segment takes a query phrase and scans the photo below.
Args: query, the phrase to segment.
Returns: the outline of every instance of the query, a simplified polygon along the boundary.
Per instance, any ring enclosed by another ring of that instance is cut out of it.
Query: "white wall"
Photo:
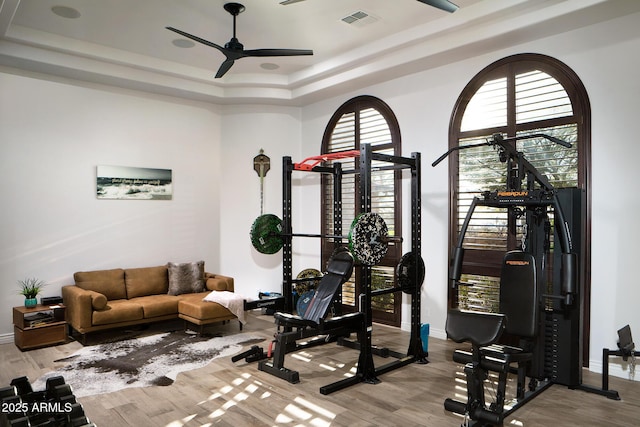
[[[447,303],[448,172],[445,162],[434,169],[429,164],[446,150],[449,120],[455,100],[468,81],[485,66],[512,53],[535,52],[552,56],[568,64],[583,80],[592,104],[593,166],[592,257],[591,369],[599,371],[602,347],[616,348],[616,330],[628,323],[639,334],[640,320],[637,311],[640,289],[635,282],[634,256],[640,235],[635,217],[640,205],[633,193],[635,164],[640,155],[634,128],[640,84],[638,78],[640,38],[636,15],[480,56],[352,92],[299,109],[267,106],[211,106],[123,91],[14,75],[0,72],[0,134],[3,207],[0,228],[0,296],[3,302],[0,318],[0,338],[11,339],[10,306],[23,304],[16,292],[16,281],[34,275],[51,283],[44,295],[58,295],[61,284],[70,283],[74,271],[103,268],[157,265],[172,260],[205,259],[207,270],[235,276],[237,292],[253,299],[259,290],[281,290],[281,255],[261,255],[251,247],[249,233],[252,222],[260,213],[259,180],[251,161],[262,147],[273,163],[266,178],[264,211],[281,215],[282,156],[291,156],[295,162],[319,153],[322,134],[330,116],[345,101],[362,93],[380,97],[391,106],[398,118],[402,134],[403,156],[415,151],[422,153],[422,180],[423,254],[427,267],[422,303],[422,321],[430,323],[432,336],[443,337]],[[171,168],[174,173],[174,199],[170,201],[108,201],[95,199],[95,166],[101,164]],[[319,231],[319,183],[316,175],[295,174],[294,179],[294,231],[309,232]],[[318,240],[297,239],[294,248],[294,274],[306,267],[320,268]],[[626,365],[612,366],[611,373],[626,377]]]
[[[591,368],[601,372],[601,348],[616,349],[617,336],[615,331],[628,323],[636,336],[640,333],[640,287],[637,283],[636,258],[638,251],[637,242],[640,237],[640,226],[637,219],[640,208],[640,199],[634,196],[637,165],[640,154],[640,147],[635,126],[640,110],[639,102],[640,86],[637,76],[640,60],[637,54],[640,48],[640,31],[636,28],[640,15],[636,14],[602,26],[598,34],[586,31],[568,40],[567,45],[580,42],[583,48],[567,49],[568,62],[580,75],[590,95],[592,111],[593,200],[592,219],[592,253]],[[628,364],[619,364],[619,358],[613,358],[612,374],[628,378]]]
[[[345,101],[354,96],[365,94],[377,96],[389,104],[398,118],[402,134],[403,155],[407,156],[414,150],[422,153],[423,179],[422,183],[423,255],[427,268],[427,277],[423,286],[422,321],[431,324],[431,335],[443,338],[447,303],[448,168],[446,162],[433,169],[429,164],[448,149],[448,126],[455,101],[469,80],[484,67],[495,61],[511,54],[533,52],[549,55],[569,65],[582,80],[590,97],[592,108],[592,231],[592,307],[591,314],[590,369],[600,373],[602,348],[616,349],[617,329],[629,323],[633,331],[640,331],[640,317],[637,313],[640,300],[640,289],[635,280],[634,256],[637,252],[636,243],[640,237],[640,227],[635,219],[640,208],[640,199],[633,195],[636,165],[640,155],[634,123],[640,111],[638,104],[640,89],[637,71],[640,66],[640,32],[636,29],[640,15],[636,14],[609,22],[496,52],[348,93],[336,98],[305,107],[302,113],[302,133],[304,144],[315,140],[313,146],[303,145],[303,152],[318,153],[323,130],[332,113]],[[610,374],[627,377],[628,366],[613,357]],[[318,197],[312,192],[304,204],[318,204]],[[407,328],[407,319],[404,315],[402,327]],[[404,313],[410,312],[405,304]]]
[[[0,72],[0,192],[3,196],[0,226],[0,290],[0,339],[12,341],[11,306],[23,305],[24,299],[17,294],[17,280],[35,276],[49,283],[43,292],[44,296],[61,295],[60,286],[72,283],[74,271],[161,265],[169,261],[179,262],[204,259],[207,271],[220,271],[220,216],[219,212],[221,175],[220,144],[220,115],[213,106],[95,87],[87,87]],[[149,201],[97,200],[96,195],[96,165],[115,165],[172,169],[174,195],[171,201]]]
[[[260,178],[254,169],[253,160],[263,148],[264,154],[270,158],[271,166],[264,180],[263,212],[274,214],[282,218],[282,156],[290,156],[294,159],[298,157],[300,140],[300,115],[299,108],[267,106],[225,106],[222,118],[222,127],[221,152],[223,160],[221,167],[221,180],[223,184],[221,196],[221,257],[222,273],[233,275],[236,285],[236,291],[249,299],[258,299],[258,291],[271,291],[282,292],[282,251],[272,255],[261,254],[252,247],[250,240],[250,230],[255,219],[261,214],[260,195]]]

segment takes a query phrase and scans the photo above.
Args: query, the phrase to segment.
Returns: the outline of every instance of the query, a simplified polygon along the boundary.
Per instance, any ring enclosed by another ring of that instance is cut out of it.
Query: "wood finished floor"
[[[257,364],[232,363],[230,358],[220,358],[203,368],[180,374],[175,383],[167,387],[132,388],[108,394],[79,398],[88,417],[100,427],[135,426],[139,427],[180,426],[307,426],[311,427],[334,426],[411,426],[458,427],[462,421],[461,417],[443,410],[443,399],[466,393],[463,389],[455,389],[461,368],[450,358],[456,343],[431,338],[429,342],[429,365],[412,364],[381,375],[379,385],[359,384],[326,396],[319,394],[319,388],[339,379],[353,368],[358,355],[356,351],[332,343],[287,356],[285,365],[300,372],[301,383],[292,384],[257,370]],[[640,383],[611,376],[609,389],[618,391],[622,399],[618,401],[558,385],[552,386],[506,419],[504,426],[640,426]],[[12,344],[0,344],[0,386],[8,385],[12,378],[25,375],[33,381],[54,367],[53,361],[66,356],[82,347],[77,341],[55,347],[21,352]],[[406,352],[409,333],[385,326],[374,325],[374,343],[399,352]],[[249,313],[249,322],[244,331],[264,334],[265,349],[275,330],[272,317]],[[225,325],[215,325],[208,328],[210,332],[237,333],[237,322]],[[600,386],[601,376],[585,370],[583,384]],[[375,357],[375,366],[381,366],[390,360]]]

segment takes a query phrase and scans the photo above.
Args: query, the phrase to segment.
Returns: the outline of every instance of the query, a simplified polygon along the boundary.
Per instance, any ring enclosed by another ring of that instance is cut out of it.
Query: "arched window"
[[[555,188],[576,187],[583,189],[586,200],[581,233],[584,261],[579,273],[584,280],[584,334],[588,337],[590,280],[590,107],[586,91],[580,80],[570,68],[554,58],[537,54],[521,54],[507,57],[490,65],[477,74],[464,89],[457,101],[451,118],[449,141],[450,148],[481,142],[497,133],[510,137],[536,133],[544,133],[572,143],[573,147],[568,149],[541,138],[517,141],[516,148],[548,179]],[[497,307],[499,270],[503,253],[520,245],[523,232],[522,220],[511,218],[504,208],[478,207],[465,235],[465,253],[462,281],[475,286],[452,290],[449,296],[449,305],[469,309],[492,311]],[[493,147],[486,146],[461,150],[450,156],[449,167],[452,172],[450,180],[450,250],[456,245],[461,226],[473,198],[483,191],[504,188],[507,168],[500,161]],[[584,339],[586,355],[589,339]]]
[[[378,98],[371,96],[359,96],[346,102],[338,108],[329,121],[323,137],[321,150],[322,154],[351,150],[359,150],[362,144],[371,144],[373,151],[396,155],[401,153],[400,131],[396,117],[388,105]],[[372,206],[371,211],[380,214],[384,219],[391,235],[401,236],[402,230],[400,173],[392,170],[385,170],[372,173]],[[342,214],[343,234],[347,233],[352,222],[359,213],[359,180],[357,159],[350,158],[338,160],[344,172],[342,190]],[[372,299],[374,321],[400,326],[400,318],[401,298],[393,293]],[[387,254],[380,264],[372,268],[372,288],[384,288],[393,286],[395,265],[399,262],[401,248],[391,245]],[[334,234],[333,201],[333,188],[332,175],[322,175],[322,234]],[[357,280],[352,280],[343,285],[342,300],[342,308],[345,312],[359,310],[357,296],[361,292],[356,287]],[[334,250],[333,239],[322,239],[322,258],[325,263]],[[371,169],[375,169],[375,161]]]

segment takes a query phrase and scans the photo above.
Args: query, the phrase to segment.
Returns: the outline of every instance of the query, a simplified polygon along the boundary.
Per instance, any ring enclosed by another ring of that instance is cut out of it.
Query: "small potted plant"
[[[25,307],[29,308],[37,306],[37,296],[45,285],[44,281],[34,278],[30,278],[18,281],[20,288],[19,294],[25,296]]]

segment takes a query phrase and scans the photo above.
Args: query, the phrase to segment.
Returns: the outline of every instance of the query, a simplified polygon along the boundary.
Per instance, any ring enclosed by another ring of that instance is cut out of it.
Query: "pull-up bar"
[[[298,163],[293,163],[293,169],[300,171],[313,171],[316,166],[323,162],[331,160],[360,157],[362,152],[358,150],[348,150],[339,152],[322,154],[317,156],[311,156]],[[380,171],[410,168],[416,168],[415,159],[381,153],[379,152],[372,152],[370,159],[394,164],[390,166],[380,166],[370,167],[370,171]],[[356,173],[360,173],[356,170],[343,170],[344,174]]]
[[[306,158],[299,163],[294,163],[294,170],[306,171],[310,171],[321,162],[332,160],[347,158],[360,157],[360,150],[351,150],[347,151],[323,154],[318,156],[314,156]]]

